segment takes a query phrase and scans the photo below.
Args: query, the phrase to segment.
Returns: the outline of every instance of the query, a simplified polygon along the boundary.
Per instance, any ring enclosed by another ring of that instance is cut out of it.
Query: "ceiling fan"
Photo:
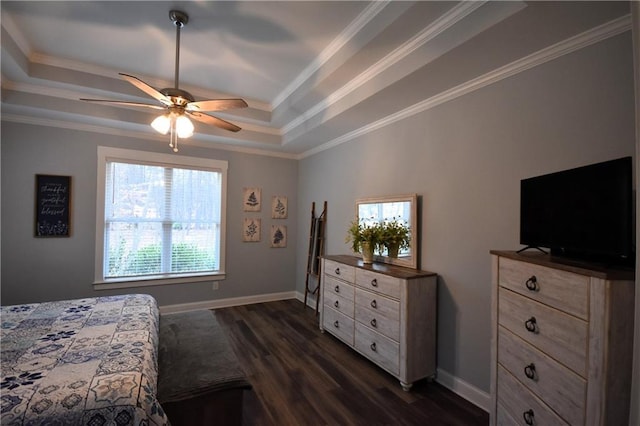
[[[203,111],[220,111],[248,107],[247,103],[242,99],[218,99],[197,101],[189,92],[179,89],[179,76],[180,29],[188,23],[188,15],[182,11],[173,10],[168,13],[170,19],[176,27],[176,50],[174,87],[157,90],[136,77],[125,73],[119,73],[124,79],[162,104],[158,105],[123,101],[81,98],[80,100],[92,102],[107,103],[120,105],[165,110],[166,112],[155,119],[150,125],[161,134],[170,133],[170,145],[176,153],[178,149],[178,138],[187,138],[192,136],[194,127],[187,115],[198,121],[234,132],[242,129],[234,124],[214,116],[203,113]]]

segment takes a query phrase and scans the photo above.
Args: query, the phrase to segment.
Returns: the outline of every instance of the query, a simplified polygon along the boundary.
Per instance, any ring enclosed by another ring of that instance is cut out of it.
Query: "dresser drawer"
[[[499,285],[543,303],[584,319],[588,320],[588,309],[589,277],[569,272],[534,264],[527,263],[505,258],[500,258],[499,265]]]
[[[400,319],[399,302],[379,294],[367,291],[360,288],[356,288],[355,315],[357,321],[371,328],[396,341],[399,341],[400,333]]]
[[[323,309],[323,328],[350,345],[354,345],[354,320],[339,312],[325,305]]]
[[[387,317],[386,318],[399,321],[400,317],[400,303],[396,300],[359,288],[355,288],[355,302],[358,307],[370,309],[376,315]]]
[[[497,397],[500,408],[505,410],[507,415],[516,421],[515,425],[529,426],[524,417],[530,418],[532,425],[568,425],[568,423],[562,419],[556,414],[538,398],[529,391],[508,372],[502,366],[498,365],[498,382]]]
[[[400,279],[390,276],[366,270],[358,269],[356,272],[356,285],[369,290],[383,294],[396,299],[400,299]]]
[[[399,374],[399,344],[389,339],[361,324],[356,322],[355,327],[355,348],[360,352],[391,373],[396,375]]]
[[[353,303],[355,295],[354,294],[354,287],[351,285],[344,282],[331,277],[325,275],[324,288],[323,292],[325,298],[332,294],[338,295],[344,299],[349,301]]]
[[[330,276],[335,277],[348,282],[353,283],[355,282],[355,268],[351,266],[340,263],[325,259],[324,262],[324,274]]]
[[[498,354],[498,362],[531,391],[539,397],[557,413],[571,424],[579,425],[584,423],[586,388],[586,381],[575,373],[569,370],[502,327],[499,327]]]
[[[352,318],[354,317],[354,305],[353,301],[343,297],[338,294],[334,292],[329,290],[324,292],[324,304],[330,308],[332,308],[339,312],[340,312],[349,317]]]
[[[499,293],[498,323],[507,329],[582,376],[586,378],[586,353],[588,330],[588,326],[586,322],[510,291],[501,289]],[[527,327],[531,328],[531,332]]]
[[[356,305],[355,310],[355,321],[363,324],[372,329],[397,342],[400,340],[400,324],[399,319],[388,318],[376,312],[370,308],[364,307],[360,305]]]

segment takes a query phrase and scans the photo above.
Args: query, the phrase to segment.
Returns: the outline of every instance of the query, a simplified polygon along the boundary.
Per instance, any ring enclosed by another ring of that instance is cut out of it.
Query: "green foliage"
[[[345,242],[350,243],[354,252],[360,252],[362,247],[362,243],[368,242],[373,249],[380,254],[384,253],[385,247],[389,253],[389,247],[395,245],[402,249],[408,249],[411,239],[410,227],[404,222],[394,218],[391,220],[386,219],[383,223],[367,221],[363,220],[351,222],[350,226],[348,230]]]
[[[388,248],[391,245],[398,245],[400,249],[408,249],[411,238],[410,229],[406,222],[399,221],[394,218],[391,220],[385,220],[382,225],[382,230],[381,232],[383,245]]]
[[[382,234],[382,226],[377,222],[367,223],[362,219],[359,221],[353,221],[349,228],[345,242],[351,242],[353,252],[360,252],[361,250],[362,243],[368,243],[374,250],[379,252],[383,249]]]
[[[126,243],[123,239],[115,250],[110,250],[109,257],[109,276],[131,276],[157,274],[162,273],[162,249],[160,244],[154,244],[145,246],[134,251],[128,251],[126,248]],[[194,244],[182,243],[172,245],[171,254],[171,272],[180,272],[203,271],[211,270],[215,269],[215,261],[214,257]]]

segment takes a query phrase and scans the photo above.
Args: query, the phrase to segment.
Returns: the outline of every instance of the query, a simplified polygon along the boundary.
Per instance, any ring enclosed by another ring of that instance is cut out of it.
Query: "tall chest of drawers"
[[[629,412],[634,312],[634,282],[633,271],[605,269],[582,263],[559,263],[542,254],[492,251],[493,298],[492,307],[491,425],[627,425]]]
[[[437,277],[436,273],[384,264],[364,264],[358,257],[343,255],[323,257],[322,262],[322,283],[320,319],[320,329],[330,333],[398,379],[403,389],[408,391],[415,380],[435,376],[436,346],[436,309]]]

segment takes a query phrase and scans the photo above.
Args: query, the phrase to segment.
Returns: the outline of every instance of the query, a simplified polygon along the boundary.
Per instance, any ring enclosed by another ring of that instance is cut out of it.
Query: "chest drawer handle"
[[[340,268],[336,268],[335,270],[335,274],[338,275],[340,275]]]
[[[525,283],[525,284],[528,290],[536,292],[539,291],[539,287],[537,281],[537,279],[535,275],[532,275]]]
[[[335,320],[333,325],[334,325],[335,328],[339,328],[339,321],[337,320]]]
[[[336,285],[334,290],[335,290],[336,293],[339,293],[340,291],[339,285]]]
[[[337,299],[334,303],[334,306],[337,308],[339,308],[339,302]]]
[[[528,409],[530,410],[523,412],[523,418],[526,424],[530,426],[534,425],[534,413],[532,409]]]
[[[377,351],[376,343],[375,342],[370,345],[370,349],[375,352],[376,351]]]
[[[376,300],[372,300],[370,304],[372,308],[377,308],[377,304]]]
[[[371,320],[370,323],[372,327],[377,327],[377,322],[375,318]]]
[[[537,333],[538,328],[537,327],[536,317],[532,317],[526,321],[525,322],[525,327],[527,330],[528,331],[533,333]]]
[[[536,376],[535,364],[533,363],[531,363],[524,368],[524,372],[527,378],[532,379],[530,380],[535,380]]]
[[[378,286],[377,279],[373,278],[375,279],[371,280],[371,284],[373,287],[377,287]]]

